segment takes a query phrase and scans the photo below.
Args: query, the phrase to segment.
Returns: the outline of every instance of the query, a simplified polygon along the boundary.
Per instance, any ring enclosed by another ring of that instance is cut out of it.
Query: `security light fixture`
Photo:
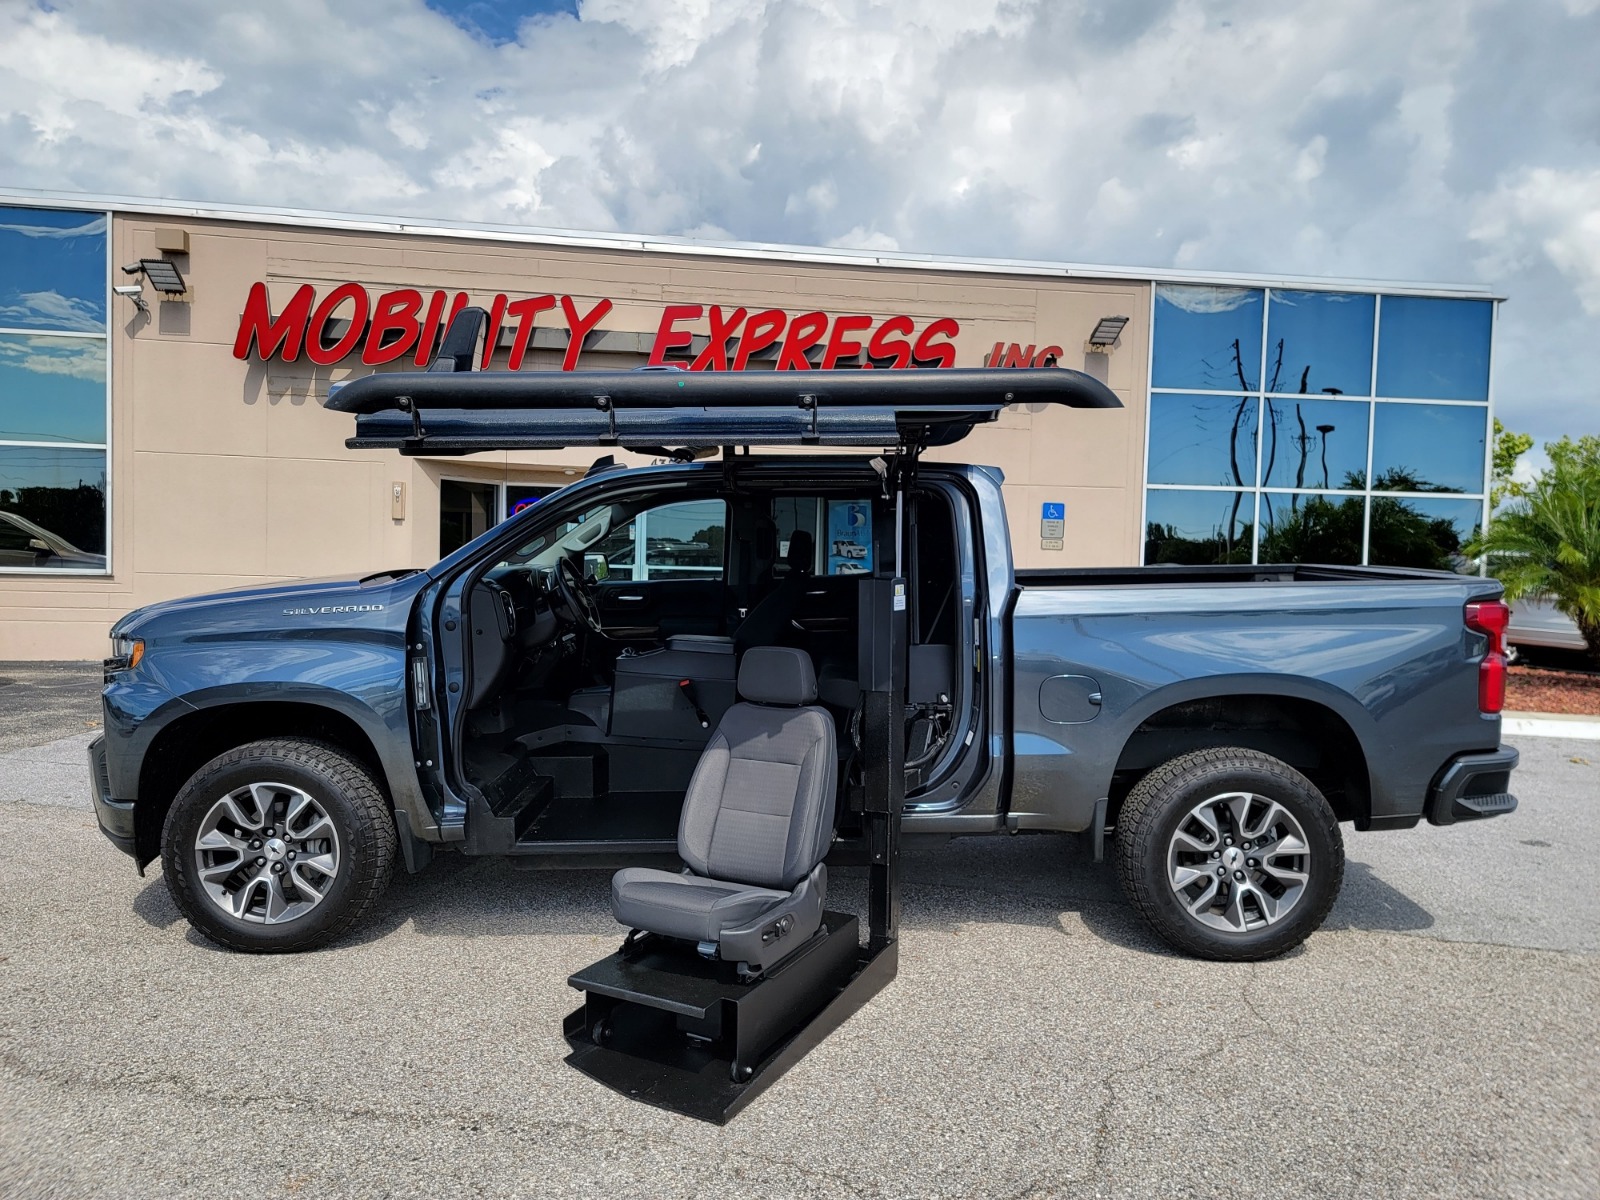
[[[130,299],[136,307],[138,311],[148,313],[148,305],[143,296],[143,284],[115,285],[112,290],[116,294]]]
[[[138,266],[155,290],[164,295],[181,295],[188,291],[187,284],[176,266],[167,258],[146,258],[139,260]]]
[[[1088,352],[1105,354],[1109,352],[1118,340],[1123,329],[1131,319],[1126,316],[1107,316],[1100,318],[1090,335],[1085,347]]]

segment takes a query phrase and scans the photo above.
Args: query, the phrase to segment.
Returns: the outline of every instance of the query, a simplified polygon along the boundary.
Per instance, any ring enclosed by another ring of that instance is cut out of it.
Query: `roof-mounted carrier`
[[[863,944],[859,917],[824,909],[825,875],[818,876],[832,833],[832,794],[824,815],[814,813],[816,796],[794,798],[819,840],[789,879],[719,883],[713,859],[680,827],[680,853],[700,864],[688,878],[643,871],[614,883],[614,913],[624,920],[628,889],[639,891],[638,911],[665,915],[653,934],[635,928],[618,951],[568,978],[586,999],[563,1023],[570,1065],[627,1096],[699,1119],[723,1124],[896,977],[898,957],[900,819],[905,793],[907,605],[903,552],[904,497],[917,455],[928,446],[950,444],[1012,404],[1054,403],[1085,408],[1121,407],[1109,389],[1086,374],[1057,368],[716,372],[659,370],[570,373],[474,372],[485,314],[467,308],[455,319],[429,372],[371,374],[337,388],[326,407],[356,414],[358,432],[346,445],[428,455],[588,445],[685,456],[698,449],[735,445],[827,445],[894,448],[880,473],[895,502],[894,558],[859,580],[857,677],[860,688],[860,788],[846,788],[846,802],[859,806],[868,871],[868,927]],[[715,942],[686,940],[683,907],[661,892],[694,891],[715,910],[723,887],[737,904],[741,888],[762,892],[776,904],[748,922],[720,923]],[[754,725],[773,722],[772,704],[804,716],[810,663],[787,668],[768,650],[777,679],[756,680]],[[698,772],[685,808],[729,803],[726,785],[708,799],[700,794]],[[784,863],[804,820],[791,814],[790,840],[777,839]],[[817,735],[831,749],[831,724]],[[820,879],[808,908],[805,888]],[[755,853],[744,844],[734,858]]]
[[[332,387],[325,407],[356,415],[356,435],[346,443],[351,448],[395,449],[406,455],[459,455],[478,451],[603,446],[660,454],[669,446],[689,451],[729,445],[903,447],[915,450],[954,443],[1009,405],[1046,403],[1085,408],[1118,408],[1114,393],[1092,376],[1066,369],[957,368],[894,370],[723,371],[651,370],[574,372],[473,371],[486,318],[481,309],[466,308],[452,322],[434,364],[425,372],[381,372]]]

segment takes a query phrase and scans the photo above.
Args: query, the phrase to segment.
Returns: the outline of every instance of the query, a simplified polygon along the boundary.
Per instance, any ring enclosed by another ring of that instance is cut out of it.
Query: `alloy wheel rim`
[[[199,885],[212,904],[230,918],[270,926],[302,918],[321,903],[337,877],[342,857],[338,831],[323,805],[305,790],[287,784],[259,781],[234,790],[216,801],[201,821],[193,844]]]
[[[1285,807],[1269,797],[1250,792],[1227,792],[1210,797],[1192,806],[1175,827],[1168,844],[1166,860],[1169,887],[1190,918],[1207,927],[1229,933],[1251,932],[1282,922],[1302,901],[1309,879],[1312,857],[1303,827]]]

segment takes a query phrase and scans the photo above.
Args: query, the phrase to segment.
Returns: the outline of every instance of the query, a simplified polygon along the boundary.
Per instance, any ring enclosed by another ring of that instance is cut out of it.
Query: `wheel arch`
[[[1124,743],[1114,769],[1109,790],[1108,823],[1114,825],[1117,812],[1129,792],[1150,770],[1178,756],[1202,749],[1236,746],[1266,753],[1287,763],[1304,775],[1323,793],[1338,819],[1363,827],[1370,819],[1372,803],[1371,773],[1362,740],[1347,717],[1321,698],[1280,692],[1249,691],[1183,697],[1146,712]]]
[[[160,855],[162,831],[166,816],[180,788],[204,764],[227,751],[249,743],[274,738],[296,737],[327,743],[351,754],[371,773],[392,812],[395,803],[384,767],[371,735],[353,717],[329,705],[300,699],[235,702],[203,707],[177,717],[161,729],[146,750],[140,770],[138,800],[134,808],[136,861],[141,869]]]

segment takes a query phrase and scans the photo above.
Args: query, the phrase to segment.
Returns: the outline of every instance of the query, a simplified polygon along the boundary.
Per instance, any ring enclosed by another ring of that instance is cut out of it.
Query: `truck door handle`
[[[642,602],[647,598],[642,595],[622,595],[615,598],[619,602]]]
[[[1088,693],[1086,698],[1088,703],[1098,706],[1103,705],[1103,695],[1099,692]]]

